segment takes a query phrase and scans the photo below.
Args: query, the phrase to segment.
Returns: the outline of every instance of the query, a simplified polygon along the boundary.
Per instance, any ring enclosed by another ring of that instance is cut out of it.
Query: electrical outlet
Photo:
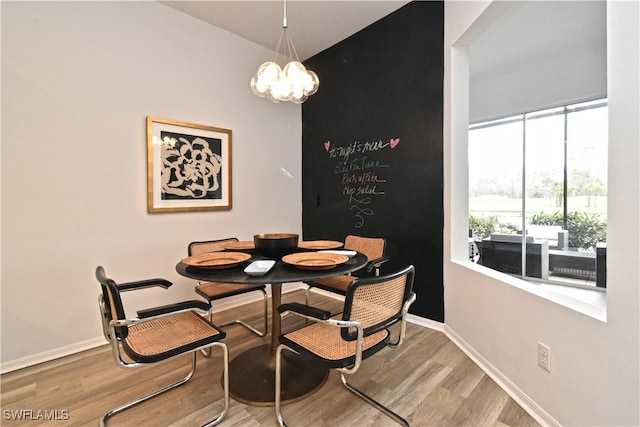
[[[538,341],[538,365],[542,368],[551,373],[550,362],[550,347]]]

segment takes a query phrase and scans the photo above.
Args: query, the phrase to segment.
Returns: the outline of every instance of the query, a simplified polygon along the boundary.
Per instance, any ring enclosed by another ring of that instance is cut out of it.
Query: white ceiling
[[[593,46],[597,43],[606,43],[606,1],[523,1],[513,2],[509,12],[474,43],[471,50],[472,73],[489,72],[496,67],[506,66],[511,62],[517,62],[579,46]],[[408,3],[402,0],[357,0],[353,1],[309,0],[287,0],[287,11],[288,31],[292,37],[299,58],[303,61],[343,40]],[[188,1],[174,0],[161,3],[275,51],[282,30],[284,2],[267,0],[256,1],[234,0],[230,1],[206,0]]]
[[[303,61],[343,40],[405,5],[409,1],[395,0],[380,1],[362,0],[357,1],[299,0],[287,0],[287,14],[288,32],[292,37],[299,59]],[[161,1],[161,3],[266,47],[275,51],[283,25],[284,1],[237,1]]]

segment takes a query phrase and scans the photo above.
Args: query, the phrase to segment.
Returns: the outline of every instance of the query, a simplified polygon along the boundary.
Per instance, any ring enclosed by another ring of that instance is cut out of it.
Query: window
[[[605,99],[522,114],[498,120],[471,125],[469,132],[469,211],[470,236],[473,240],[473,260],[484,266],[532,280],[583,286],[606,287],[607,151],[608,118],[607,103]]]

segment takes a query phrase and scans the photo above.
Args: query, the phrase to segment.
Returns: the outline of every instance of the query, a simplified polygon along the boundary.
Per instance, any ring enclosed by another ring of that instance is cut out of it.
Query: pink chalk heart
[[[331,144],[330,141],[328,141],[324,143],[324,147],[326,151],[329,151],[330,145]]]
[[[400,138],[396,138],[394,139],[390,139],[390,145],[392,149],[396,147],[399,143],[400,142]]]

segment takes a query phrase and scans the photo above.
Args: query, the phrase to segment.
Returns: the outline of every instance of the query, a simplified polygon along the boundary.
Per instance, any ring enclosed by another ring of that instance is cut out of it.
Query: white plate
[[[340,255],[345,255],[349,257],[354,257],[357,253],[356,251],[348,250],[323,250],[321,251],[317,251],[323,253],[328,253]]]
[[[261,276],[265,274],[275,265],[276,261],[274,260],[259,260],[253,262],[247,266],[244,270],[244,272],[252,276]]]

